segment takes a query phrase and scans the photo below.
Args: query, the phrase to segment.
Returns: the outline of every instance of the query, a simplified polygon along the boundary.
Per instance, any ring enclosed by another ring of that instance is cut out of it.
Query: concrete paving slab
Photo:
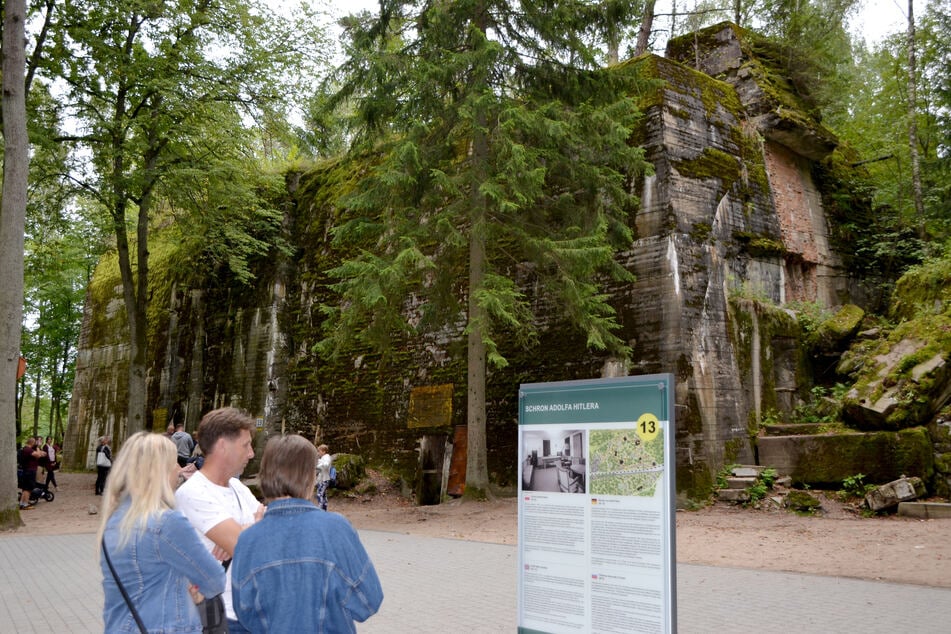
[[[951,617],[951,589],[777,572],[679,564],[678,569],[678,631],[686,633],[728,632],[738,634],[861,632],[867,634],[905,632],[924,634],[947,633]],[[360,634],[393,633],[422,634],[515,632],[517,620],[516,607],[517,547],[374,531],[359,531],[381,578],[386,597],[379,613],[357,628]],[[0,633],[102,633],[102,580],[96,560],[95,534],[33,536],[17,533],[0,534]]]

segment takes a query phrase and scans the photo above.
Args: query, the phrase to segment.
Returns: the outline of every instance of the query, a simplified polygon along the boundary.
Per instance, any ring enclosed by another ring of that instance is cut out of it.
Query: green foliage
[[[738,299],[747,300],[767,306],[773,306],[774,302],[766,290],[757,285],[753,284],[744,279],[738,286],[735,279],[730,279],[729,295],[731,300]]]
[[[754,504],[765,498],[770,488],[767,484],[761,481],[758,481],[746,489],[749,493],[750,497],[749,503]]]
[[[558,305],[567,320],[582,330],[590,347],[624,354],[627,345],[616,337],[616,317],[602,289],[602,281],[632,279],[613,259],[615,249],[631,241],[629,211],[636,206],[625,179],[648,168],[641,151],[627,143],[639,114],[630,96],[636,93],[636,69],[626,67],[607,72],[593,69],[594,55],[563,29],[578,26],[569,6],[540,8],[522,16],[526,24],[513,23],[506,3],[479,16],[460,4],[432,5],[412,20],[349,18],[349,56],[334,105],[345,104],[354,114],[356,149],[365,141],[382,150],[382,159],[340,203],[345,211],[333,234],[335,248],[352,256],[330,272],[340,303],[323,308],[329,320],[328,337],[318,348],[326,353],[362,344],[385,350],[395,333],[417,335],[455,324],[470,299],[480,312],[467,317],[466,332],[478,330],[490,363],[501,368],[507,362],[500,338],[509,338],[519,347],[531,345],[537,334],[532,316],[539,301]],[[470,249],[485,249],[484,270],[469,267]],[[410,324],[405,298],[420,308]],[[522,44],[512,49],[506,34],[516,34]],[[471,289],[462,281],[477,271]],[[526,286],[542,292],[540,297],[525,293]]]
[[[797,301],[788,302],[786,306],[795,312],[797,319],[804,334],[808,335],[817,331],[822,323],[829,319],[834,313],[821,303],[815,302]]]
[[[842,489],[839,491],[840,497],[849,498],[863,498],[867,493],[875,488],[875,485],[869,484],[864,482],[865,474],[858,473],[854,475],[844,478],[842,482]]]
[[[781,424],[785,422],[782,414],[775,409],[769,408],[762,412],[760,422],[760,426]]]
[[[721,489],[726,488],[727,484],[727,479],[732,476],[732,471],[740,465],[733,463],[725,465],[717,472],[716,481],[716,488]]]
[[[150,242],[150,232],[179,213],[183,257],[200,251],[205,258],[191,263],[227,267],[241,282],[251,281],[249,260],[268,251],[280,234],[282,214],[268,204],[266,178],[256,178],[262,159],[274,159],[272,147],[292,145],[291,134],[282,116],[287,97],[314,78],[315,65],[322,61],[323,34],[304,19],[292,23],[263,6],[240,0],[215,2],[131,3],[117,0],[77,1],[57,5],[57,21],[49,33],[49,53],[41,68],[45,80],[63,85],[61,109],[69,112],[81,133],[63,137],[66,149],[82,159],[82,168],[68,170],[83,207],[99,212],[114,233],[116,258],[126,311],[129,349],[128,432],[135,431],[145,425],[145,383],[149,322],[159,308],[149,305],[149,290],[161,289],[157,302],[167,297],[172,280],[167,276],[152,283],[149,272],[150,249],[159,252],[164,244]]]
[[[772,468],[764,468],[759,472],[754,483],[746,489],[751,498],[747,504],[755,504],[764,499],[773,486],[778,476],[778,472]]]
[[[485,452],[485,384],[488,367],[503,369],[514,352],[527,350],[540,335],[535,312],[557,306],[557,313],[585,337],[588,347],[626,357],[630,349],[617,335],[618,322],[604,287],[608,282],[632,280],[632,275],[614,260],[615,251],[632,243],[632,212],[637,205],[629,180],[649,169],[642,150],[629,142],[640,115],[634,99],[642,85],[635,66],[623,65],[606,71],[597,67],[598,52],[579,37],[595,28],[588,3],[577,1],[538,5],[491,0],[482,4],[393,2],[377,16],[355,15],[344,20],[347,61],[332,80],[336,92],[326,105],[347,121],[352,157],[380,157],[336,203],[331,249],[343,260],[327,272],[334,296],[321,307],[326,331],[316,350],[326,358],[340,358],[370,351],[387,363],[408,338],[435,337],[466,342],[469,443],[466,496],[480,497],[488,488]]]
[[[951,32],[951,3],[947,0],[931,1],[916,21],[916,52],[918,73],[916,119],[925,211],[925,218],[917,219],[910,184],[910,149],[908,145],[908,113],[907,38],[904,24],[872,51],[861,45],[855,47],[856,62],[850,87],[843,94],[849,95],[849,110],[837,113],[832,124],[840,135],[857,149],[862,158],[871,161],[865,165],[875,185],[873,191],[878,221],[886,235],[872,244],[860,245],[869,253],[876,249],[883,260],[891,259],[909,263],[919,260],[928,252],[930,241],[944,242],[951,234],[948,189],[951,156],[942,150],[951,138],[951,119],[948,114],[951,103],[947,71],[949,60],[947,42]],[[925,236],[918,235],[918,225],[923,219]]]
[[[798,423],[809,424],[834,425],[838,420],[839,408],[836,404],[836,399],[826,399],[831,393],[829,388],[822,386],[814,386],[810,391],[810,397],[808,401],[801,404],[796,407],[792,416],[793,420]]]

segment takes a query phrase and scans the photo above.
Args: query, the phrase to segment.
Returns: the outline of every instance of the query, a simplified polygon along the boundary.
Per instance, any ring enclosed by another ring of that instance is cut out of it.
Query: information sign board
[[[672,374],[656,375],[521,385],[519,394],[518,631],[523,634],[676,632],[675,506]]]

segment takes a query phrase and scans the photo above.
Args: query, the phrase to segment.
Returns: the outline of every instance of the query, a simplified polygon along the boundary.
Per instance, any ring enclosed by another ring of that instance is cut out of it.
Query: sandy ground
[[[823,500],[824,515],[816,517],[802,517],[777,508],[751,510],[717,504],[698,511],[677,512],[677,558],[678,562],[850,577],[951,588],[951,520],[916,520],[892,516],[864,518],[834,499]],[[517,499],[503,498],[484,503],[455,500],[438,506],[415,507],[382,479],[376,479],[377,491],[372,495],[337,493],[330,501],[330,510],[344,514],[357,528],[515,545],[517,537]],[[35,534],[59,534],[97,531],[101,517],[96,513],[101,499],[93,494],[95,475],[84,473],[59,473],[54,502],[39,501],[35,508],[21,514],[25,525],[20,531]]]

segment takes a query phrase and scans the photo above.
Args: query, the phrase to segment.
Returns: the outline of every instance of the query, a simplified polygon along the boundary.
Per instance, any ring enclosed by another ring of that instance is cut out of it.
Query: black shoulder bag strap
[[[102,548],[106,561],[116,583],[140,630],[141,634],[147,634],[147,629],[143,623],[123,585],[119,579],[110,558],[103,537],[102,544]]]

